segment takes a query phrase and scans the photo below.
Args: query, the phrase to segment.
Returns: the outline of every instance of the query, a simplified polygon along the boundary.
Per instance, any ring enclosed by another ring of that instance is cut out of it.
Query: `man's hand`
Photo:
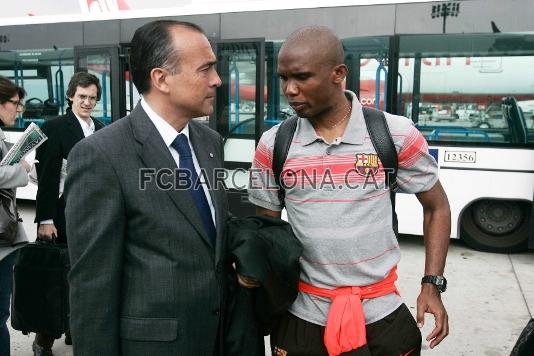
[[[432,331],[426,338],[427,341],[431,341],[430,346],[431,349],[438,345],[449,333],[448,316],[441,299],[441,296],[434,284],[424,283],[421,288],[421,292],[417,300],[417,316],[416,318],[418,327],[422,328],[424,324],[424,317],[425,313],[430,313],[434,315],[435,321],[435,327]]]
[[[54,224],[40,224],[38,228],[37,234],[40,239],[47,240],[49,241],[55,239],[57,236],[57,230]]]
[[[20,163],[26,171],[27,173],[30,172],[30,171],[32,167],[27,161],[23,160],[21,160]]]
[[[238,279],[238,283],[243,287],[248,288],[256,288],[261,286],[261,285],[256,279],[244,276],[238,273],[237,275]]]

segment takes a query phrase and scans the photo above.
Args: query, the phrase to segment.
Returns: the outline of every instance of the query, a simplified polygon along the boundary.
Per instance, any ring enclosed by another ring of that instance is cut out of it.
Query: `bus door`
[[[214,51],[217,57],[217,71],[223,84],[217,89],[214,113],[210,116],[209,125],[216,130],[223,136],[225,144],[225,167],[228,173],[226,183],[229,190],[229,197],[230,209],[235,215],[242,216],[254,213],[254,208],[248,201],[246,189],[248,185],[248,170],[251,166],[256,146],[265,128],[269,124],[265,115],[265,107],[267,91],[265,85],[265,43],[263,39],[246,39],[242,40],[222,40],[214,43]]]
[[[119,61],[119,46],[100,46],[98,47],[74,47],[74,64],[76,72],[81,71],[93,74],[99,78],[102,88],[102,95],[101,99],[97,104],[93,112],[93,116],[107,125],[121,117],[121,107],[125,105],[120,103],[124,99],[124,95],[121,95],[121,81],[119,80],[121,71]]]
[[[397,82],[402,83],[402,78],[400,79],[395,76],[396,68],[392,68],[393,61],[388,60],[393,55],[389,52],[394,48],[393,43],[394,37],[383,37],[346,38],[342,40],[345,52],[345,63],[349,70],[346,83],[346,88],[356,93],[362,105],[393,113],[395,113],[397,105],[396,100],[397,94],[388,89],[396,86]]]
[[[119,64],[120,68],[119,77],[119,85],[121,96],[119,111],[120,109],[120,118],[130,114],[141,98],[134,84],[133,83],[130,68],[130,57],[131,45],[128,43],[122,43],[120,47]]]

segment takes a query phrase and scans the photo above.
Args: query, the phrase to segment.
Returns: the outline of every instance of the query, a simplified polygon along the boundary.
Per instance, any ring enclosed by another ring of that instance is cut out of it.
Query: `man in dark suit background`
[[[62,163],[66,160],[70,151],[74,145],[97,130],[103,127],[102,123],[90,116],[101,95],[101,89],[98,77],[88,73],[80,72],[73,75],[69,83],[67,91],[67,97],[69,104],[69,108],[64,116],[45,122],[41,128],[48,138],[37,150],[36,154],[38,179],[38,188],[36,204],[36,217],[35,221],[38,225],[38,237],[50,240],[54,235],[60,242],[66,242],[65,219],[64,213],[65,203],[64,199],[60,192],[60,179]]]
[[[90,73],[80,72],[74,74],[69,83],[66,95],[69,105],[65,115],[44,123],[41,128],[48,138],[36,151],[36,158],[39,162],[36,166],[38,181],[38,188],[36,202],[36,216],[35,221],[38,225],[38,238],[46,240],[56,238],[56,242],[67,243],[65,220],[65,200],[61,192],[60,184],[62,165],[67,158],[73,146],[86,137],[103,127],[102,123],[90,116],[100,98],[102,90],[98,78]],[[35,356],[44,356],[51,355],[51,348],[54,342],[54,337],[41,333],[37,333],[33,347]],[[68,335],[65,343],[70,344]]]
[[[78,144],[70,153],[65,187],[67,228],[71,262],[70,283],[71,327],[74,354],[78,356],[93,355],[197,355],[202,356],[221,355],[221,337],[222,313],[225,294],[224,228],[227,214],[226,194],[221,183],[215,180],[216,171],[223,166],[223,141],[219,134],[191,118],[212,114],[215,90],[222,83],[215,69],[216,58],[206,37],[200,28],[194,24],[174,21],[155,21],[138,28],[133,38],[130,62],[134,84],[143,98],[130,115],[116,122]],[[209,184],[191,185],[198,177]]]

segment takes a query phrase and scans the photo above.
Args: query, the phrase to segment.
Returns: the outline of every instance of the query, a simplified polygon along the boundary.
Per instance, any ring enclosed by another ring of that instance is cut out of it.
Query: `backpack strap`
[[[397,182],[398,158],[394,143],[390,133],[384,113],[374,109],[366,107],[362,107],[363,112],[367,128],[373,145],[386,171],[385,178],[385,183],[390,189],[390,197],[392,209],[393,229],[398,238],[398,222],[395,210],[395,193],[397,189]],[[299,117],[295,115],[281,123],[279,128],[275,136],[272,167],[275,183],[279,188],[278,193],[281,206],[284,207],[285,190],[281,182],[281,176],[283,169],[296,129]]]
[[[385,183],[390,191],[390,197],[392,209],[393,227],[396,236],[398,237],[398,222],[395,210],[395,193],[398,187],[397,182],[398,159],[396,150],[384,113],[380,111],[367,107],[362,107],[368,132],[373,145],[380,159],[385,170]]]
[[[294,115],[288,119],[284,120],[276,133],[274,142],[272,168],[274,177],[278,190],[280,203],[283,209],[284,206],[285,190],[281,183],[281,176],[283,169],[296,129],[298,121],[298,116]]]

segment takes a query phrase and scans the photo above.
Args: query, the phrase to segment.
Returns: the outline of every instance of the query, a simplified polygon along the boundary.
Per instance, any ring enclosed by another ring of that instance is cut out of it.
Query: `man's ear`
[[[164,69],[160,68],[153,68],[150,72],[151,86],[155,89],[163,93],[169,93],[170,89],[168,84],[167,79],[170,75],[170,73]]]
[[[340,64],[336,66],[335,66],[332,71],[332,79],[333,83],[338,84],[342,84],[345,79],[348,73],[348,69],[345,64]]]

